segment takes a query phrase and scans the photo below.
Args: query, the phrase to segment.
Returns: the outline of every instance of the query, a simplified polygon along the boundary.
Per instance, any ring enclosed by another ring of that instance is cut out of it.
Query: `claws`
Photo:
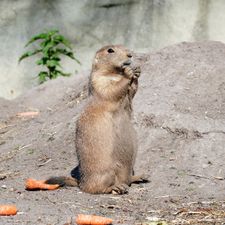
[[[128,188],[129,188],[127,184],[119,184],[112,187],[112,194],[119,195],[128,193]]]
[[[135,78],[139,78],[140,77],[141,69],[139,66],[137,67],[136,67],[133,69]]]

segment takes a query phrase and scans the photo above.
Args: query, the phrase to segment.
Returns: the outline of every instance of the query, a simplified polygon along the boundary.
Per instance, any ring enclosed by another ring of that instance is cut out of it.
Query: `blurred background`
[[[63,64],[65,71],[72,72],[73,75],[83,70],[90,70],[93,57],[97,49],[107,44],[122,44],[137,52],[147,52],[156,50],[169,45],[185,41],[192,41],[213,40],[225,42],[225,0],[0,0],[0,41],[1,45],[0,64],[0,97],[11,99],[16,97],[22,93],[27,89],[38,84],[35,77],[40,69],[35,63],[35,57],[27,59],[18,64],[18,59],[21,54],[27,50],[23,47],[33,35],[37,34],[49,29],[58,29],[67,38],[72,42],[73,47],[75,54],[82,64],[81,66],[70,60],[64,59]]]

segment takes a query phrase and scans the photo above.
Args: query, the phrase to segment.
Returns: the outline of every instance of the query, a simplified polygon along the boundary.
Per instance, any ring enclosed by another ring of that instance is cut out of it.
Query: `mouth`
[[[131,65],[132,61],[130,60],[128,60],[124,62],[123,65],[123,66],[127,66]]]

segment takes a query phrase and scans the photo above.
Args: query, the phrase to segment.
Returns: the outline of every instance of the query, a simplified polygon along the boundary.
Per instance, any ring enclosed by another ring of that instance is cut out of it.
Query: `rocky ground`
[[[81,74],[68,78],[59,78],[34,88],[11,102],[0,98],[0,204],[16,204],[20,212],[15,216],[0,218],[0,224],[5,225],[20,224],[52,225],[74,224],[74,219],[78,213],[94,214],[111,217],[116,224],[225,224],[225,77],[225,44],[217,42],[204,42],[202,43],[183,43],[165,48],[157,52],[136,55],[136,62],[142,66],[142,72],[139,90],[134,100],[134,122],[139,138],[139,149],[135,169],[136,173],[145,173],[149,175],[150,183],[138,185],[132,185],[128,194],[122,196],[108,195],[92,195],[81,192],[78,188],[63,188],[53,191],[28,192],[24,188],[25,178],[32,177],[38,179],[44,179],[52,175],[69,175],[71,170],[77,165],[74,143],[74,133],[76,120],[84,106],[88,96],[87,91],[88,73]],[[18,112],[37,111],[39,115],[32,117],[18,117]]]

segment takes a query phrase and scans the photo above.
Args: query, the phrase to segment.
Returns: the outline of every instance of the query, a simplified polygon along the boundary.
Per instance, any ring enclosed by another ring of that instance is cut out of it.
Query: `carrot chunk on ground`
[[[54,190],[60,187],[58,184],[47,184],[46,185],[45,180],[37,180],[30,178],[26,180],[25,186],[26,190]]]
[[[107,225],[112,224],[113,220],[109,218],[98,216],[93,215],[89,215],[79,214],[76,219],[76,223],[79,225]]]
[[[0,205],[0,216],[5,216],[16,215],[17,213],[17,209],[15,205]]]

